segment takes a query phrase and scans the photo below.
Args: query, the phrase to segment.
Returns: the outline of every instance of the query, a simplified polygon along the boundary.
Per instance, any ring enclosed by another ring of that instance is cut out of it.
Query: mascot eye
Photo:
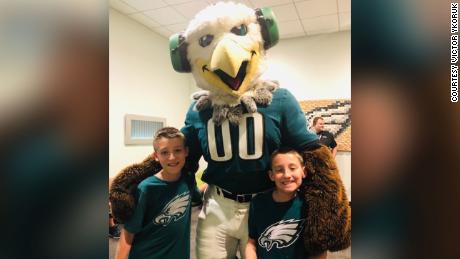
[[[212,41],[214,37],[213,35],[208,34],[204,36],[202,36],[199,40],[199,42],[200,46],[205,47],[209,45]]]
[[[231,32],[237,35],[242,36],[246,35],[247,33],[247,26],[244,24],[239,25],[241,26],[236,26],[231,29]]]

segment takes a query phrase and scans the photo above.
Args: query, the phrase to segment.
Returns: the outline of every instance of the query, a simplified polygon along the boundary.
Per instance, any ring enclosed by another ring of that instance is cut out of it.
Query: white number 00
[[[246,160],[253,159],[257,159],[262,156],[263,138],[263,121],[261,113],[253,113],[251,114],[244,114],[240,120],[238,125],[239,131],[239,157]],[[215,135],[215,125],[211,118],[207,124],[208,138],[208,142],[211,159],[215,161],[227,161],[232,159],[232,147],[231,142],[229,121],[225,120],[220,127],[222,136],[224,155],[220,157],[217,151],[217,145]],[[254,146],[254,153],[250,155],[247,146],[248,140],[248,134],[247,136],[248,128],[248,118],[253,118]]]

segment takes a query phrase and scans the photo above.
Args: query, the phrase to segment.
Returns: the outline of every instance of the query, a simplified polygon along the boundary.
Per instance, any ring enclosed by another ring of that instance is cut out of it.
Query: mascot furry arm
[[[351,210],[334,160],[330,152],[326,147],[318,145],[316,135],[307,132],[305,119],[295,98],[286,89],[278,89],[277,81],[263,80],[259,78],[264,66],[265,51],[276,44],[279,36],[275,18],[270,8],[263,8],[254,10],[243,5],[230,3],[219,3],[203,10],[192,20],[184,33],[173,35],[170,39],[170,53],[174,69],[179,72],[192,72],[197,85],[204,90],[194,95],[195,100],[187,114],[185,126],[182,130],[186,137],[189,148],[188,167],[196,170],[198,160],[202,155],[208,163],[208,167],[203,176],[204,181],[218,186],[234,193],[256,193],[267,189],[272,186],[266,173],[269,167],[269,159],[271,152],[284,145],[293,146],[303,152],[308,175],[304,183],[304,197],[307,203],[307,222],[304,229],[305,248],[312,255],[326,250],[337,251],[350,246],[351,224]],[[157,172],[160,167],[155,161],[148,160],[124,169],[113,181],[109,196],[114,216],[121,223],[129,218],[136,204],[132,192],[142,179]]]

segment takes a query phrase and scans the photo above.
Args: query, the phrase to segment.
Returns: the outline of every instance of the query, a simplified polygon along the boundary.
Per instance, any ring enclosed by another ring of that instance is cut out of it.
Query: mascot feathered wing
[[[236,193],[255,193],[266,189],[270,183],[267,175],[260,173],[268,170],[270,153],[283,145],[303,145],[295,147],[302,150],[308,175],[304,182],[304,197],[307,203],[307,215],[304,233],[305,246],[309,253],[313,254],[327,250],[336,251],[349,247],[351,240],[351,210],[334,160],[328,148],[318,145],[316,140],[307,142],[295,139],[286,140],[291,131],[301,131],[305,136],[306,126],[305,119],[295,99],[284,89],[278,89],[278,81],[263,80],[259,77],[264,67],[265,51],[277,43],[279,37],[275,18],[270,8],[252,9],[240,4],[226,3],[219,3],[203,10],[192,20],[184,33],[173,35],[170,39],[170,53],[174,69],[179,72],[192,72],[197,85],[204,90],[193,95],[195,100],[187,114],[186,125],[182,130],[186,136],[190,151],[187,165],[190,171],[196,171],[198,159],[203,155],[209,166],[202,177],[204,181]],[[132,193],[139,182],[147,176],[159,171],[161,167],[154,161],[147,159],[143,162],[126,168],[114,179],[110,191],[110,199],[114,216],[117,220],[122,222],[128,219],[134,209],[135,203]],[[259,169],[257,178],[251,176]],[[290,100],[288,107],[282,100]],[[290,121],[297,121],[301,123],[295,124]],[[284,114],[277,114],[278,110]],[[298,126],[295,130],[292,125]]]

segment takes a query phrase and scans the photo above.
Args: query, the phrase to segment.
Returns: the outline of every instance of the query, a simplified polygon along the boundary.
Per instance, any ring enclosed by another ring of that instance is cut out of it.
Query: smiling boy
[[[303,160],[300,154],[292,148],[284,148],[274,152],[271,157],[271,170],[269,170],[269,179],[275,183],[275,189],[258,195],[253,200],[250,205],[248,226],[249,228],[249,239],[245,253],[246,259],[261,258],[307,258],[303,243],[302,229],[304,228],[305,218],[305,205],[304,200],[299,194],[298,190],[306,176]],[[310,258],[325,258],[326,253],[323,253],[317,257],[307,257]]]
[[[192,194],[197,194],[196,186],[189,185],[186,180],[186,172],[182,172],[188,152],[183,134],[177,128],[167,127],[159,130],[156,134],[153,142],[154,146],[153,158],[161,164],[162,170],[142,181],[137,187],[137,205],[133,216],[124,226],[119,242],[116,259],[135,258],[169,258],[186,259],[190,258],[190,236],[191,206]]]

